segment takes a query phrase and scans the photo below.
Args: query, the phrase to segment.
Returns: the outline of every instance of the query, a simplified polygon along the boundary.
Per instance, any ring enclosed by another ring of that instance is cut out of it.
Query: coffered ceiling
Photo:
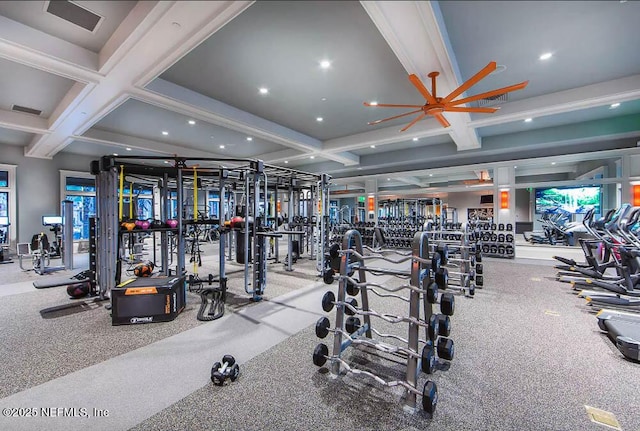
[[[26,157],[50,158],[61,152],[100,156],[109,153],[259,158],[268,163],[309,171],[330,173],[339,187],[362,187],[366,180],[376,180],[381,188],[391,186],[420,188],[478,178],[478,171],[500,165],[527,164],[526,176],[549,174],[546,157],[568,161],[554,165],[555,172],[578,172],[577,164],[603,157],[624,157],[635,154],[640,135],[640,30],[640,1],[542,2],[514,1],[338,1],[160,1],[68,1],[70,10],[81,6],[94,14],[99,24],[93,32],[46,11],[48,1],[0,2],[0,144],[24,146]],[[485,102],[502,109],[493,114],[444,113],[452,126],[445,128],[429,116],[403,133],[399,130],[413,119],[413,115],[371,126],[367,123],[410,110],[364,107],[363,102],[423,105],[425,100],[407,78],[415,72],[430,89],[429,71],[439,71],[437,94],[444,97],[491,61],[496,61],[499,69],[458,97],[469,96],[528,80],[526,89],[509,93],[506,100]],[[39,115],[13,111],[14,104],[40,111]]]

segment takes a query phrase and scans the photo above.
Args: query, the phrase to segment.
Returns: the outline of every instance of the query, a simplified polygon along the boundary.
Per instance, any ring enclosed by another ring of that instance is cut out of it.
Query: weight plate
[[[316,366],[320,367],[324,365],[326,362],[328,354],[328,348],[325,344],[321,343],[319,344],[318,344],[314,350],[313,357],[313,362]]]

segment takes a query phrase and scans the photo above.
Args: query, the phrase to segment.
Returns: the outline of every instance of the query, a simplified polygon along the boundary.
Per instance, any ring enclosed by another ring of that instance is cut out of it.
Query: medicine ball
[[[83,282],[85,283],[78,283],[72,284],[67,286],[67,292],[70,297],[74,299],[81,298],[85,296],[89,293],[89,283]]]
[[[154,229],[159,228],[164,228],[165,226],[165,224],[160,220],[155,219],[157,220],[153,220],[150,225],[150,228]]]
[[[244,223],[244,218],[239,216],[235,216],[231,218],[230,223],[230,227],[233,228],[240,228],[241,223]]]
[[[179,222],[175,219],[168,219],[166,222],[166,224],[168,227],[173,229],[177,227],[178,223]]]
[[[143,262],[145,263],[140,263],[135,266],[133,271],[135,276],[140,277],[147,277],[151,276],[155,266],[152,262]]]

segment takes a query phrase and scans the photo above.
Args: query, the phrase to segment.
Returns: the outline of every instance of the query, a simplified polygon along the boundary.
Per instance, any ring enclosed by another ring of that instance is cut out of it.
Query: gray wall
[[[17,242],[28,242],[33,234],[43,231],[41,219],[42,215],[59,215],[61,203],[60,186],[60,170],[70,170],[88,172],[90,161],[97,158],[72,154],[60,154],[51,159],[43,159],[24,157],[24,147],[4,145],[0,144],[0,163],[17,165],[16,171],[17,201]]]
[[[531,200],[531,196],[532,192],[530,192],[526,189],[515,189],[515,222],[531,222],[531,215],[532,211],[530,207]]]

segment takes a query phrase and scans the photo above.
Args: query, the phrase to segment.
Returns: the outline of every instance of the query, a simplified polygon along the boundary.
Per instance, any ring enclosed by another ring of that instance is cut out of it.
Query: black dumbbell
[[[358,304],[356,298],[351,298],[347,300],[343,303],[337,303],[334,293],[332,291],[328,291],[323,295],[322,302],[322,307],[325,312],[329,312],[333,309],[334,305],[343,305],[345,310],[344,310],[347,315],[353,315],[356,313],[351,309],[345,305],[349,305],[357,310]]]
[[[432,374],[435,370],[437,361],[435,349],[432,341],[428,341],[425,345],[422,350],[421,357],[421,368],[424,373],[428,374]]]
[[[451,321],[449,315],[440,314],[438,316],[437,314],[438,322],[438,335],[447,337],[450,335],[451,329]]]
[[[326,317],[320,317],[316,323],[315,330],[316,336],[323,339],[327,336],[329,332],[335,332],[335,330],[330,328],[330,320]],[[346,319],[345,325],[345,329],[347,333],[352,334],[358,330],[361,326],[361,321],[356,317],[351,316]]]
[[[443,337],[439,337],[437,341],[437,349],[438,357],[449,361],[453,360],[454,356],[454,344],[452,339]]]
[[[222,386],[227,378],[233,382],[238,378],[239,374],[239,366],[232,355],[224,355],[221,362],[217,362],[213,364],[211,371],[211,380],[215,385]]]

